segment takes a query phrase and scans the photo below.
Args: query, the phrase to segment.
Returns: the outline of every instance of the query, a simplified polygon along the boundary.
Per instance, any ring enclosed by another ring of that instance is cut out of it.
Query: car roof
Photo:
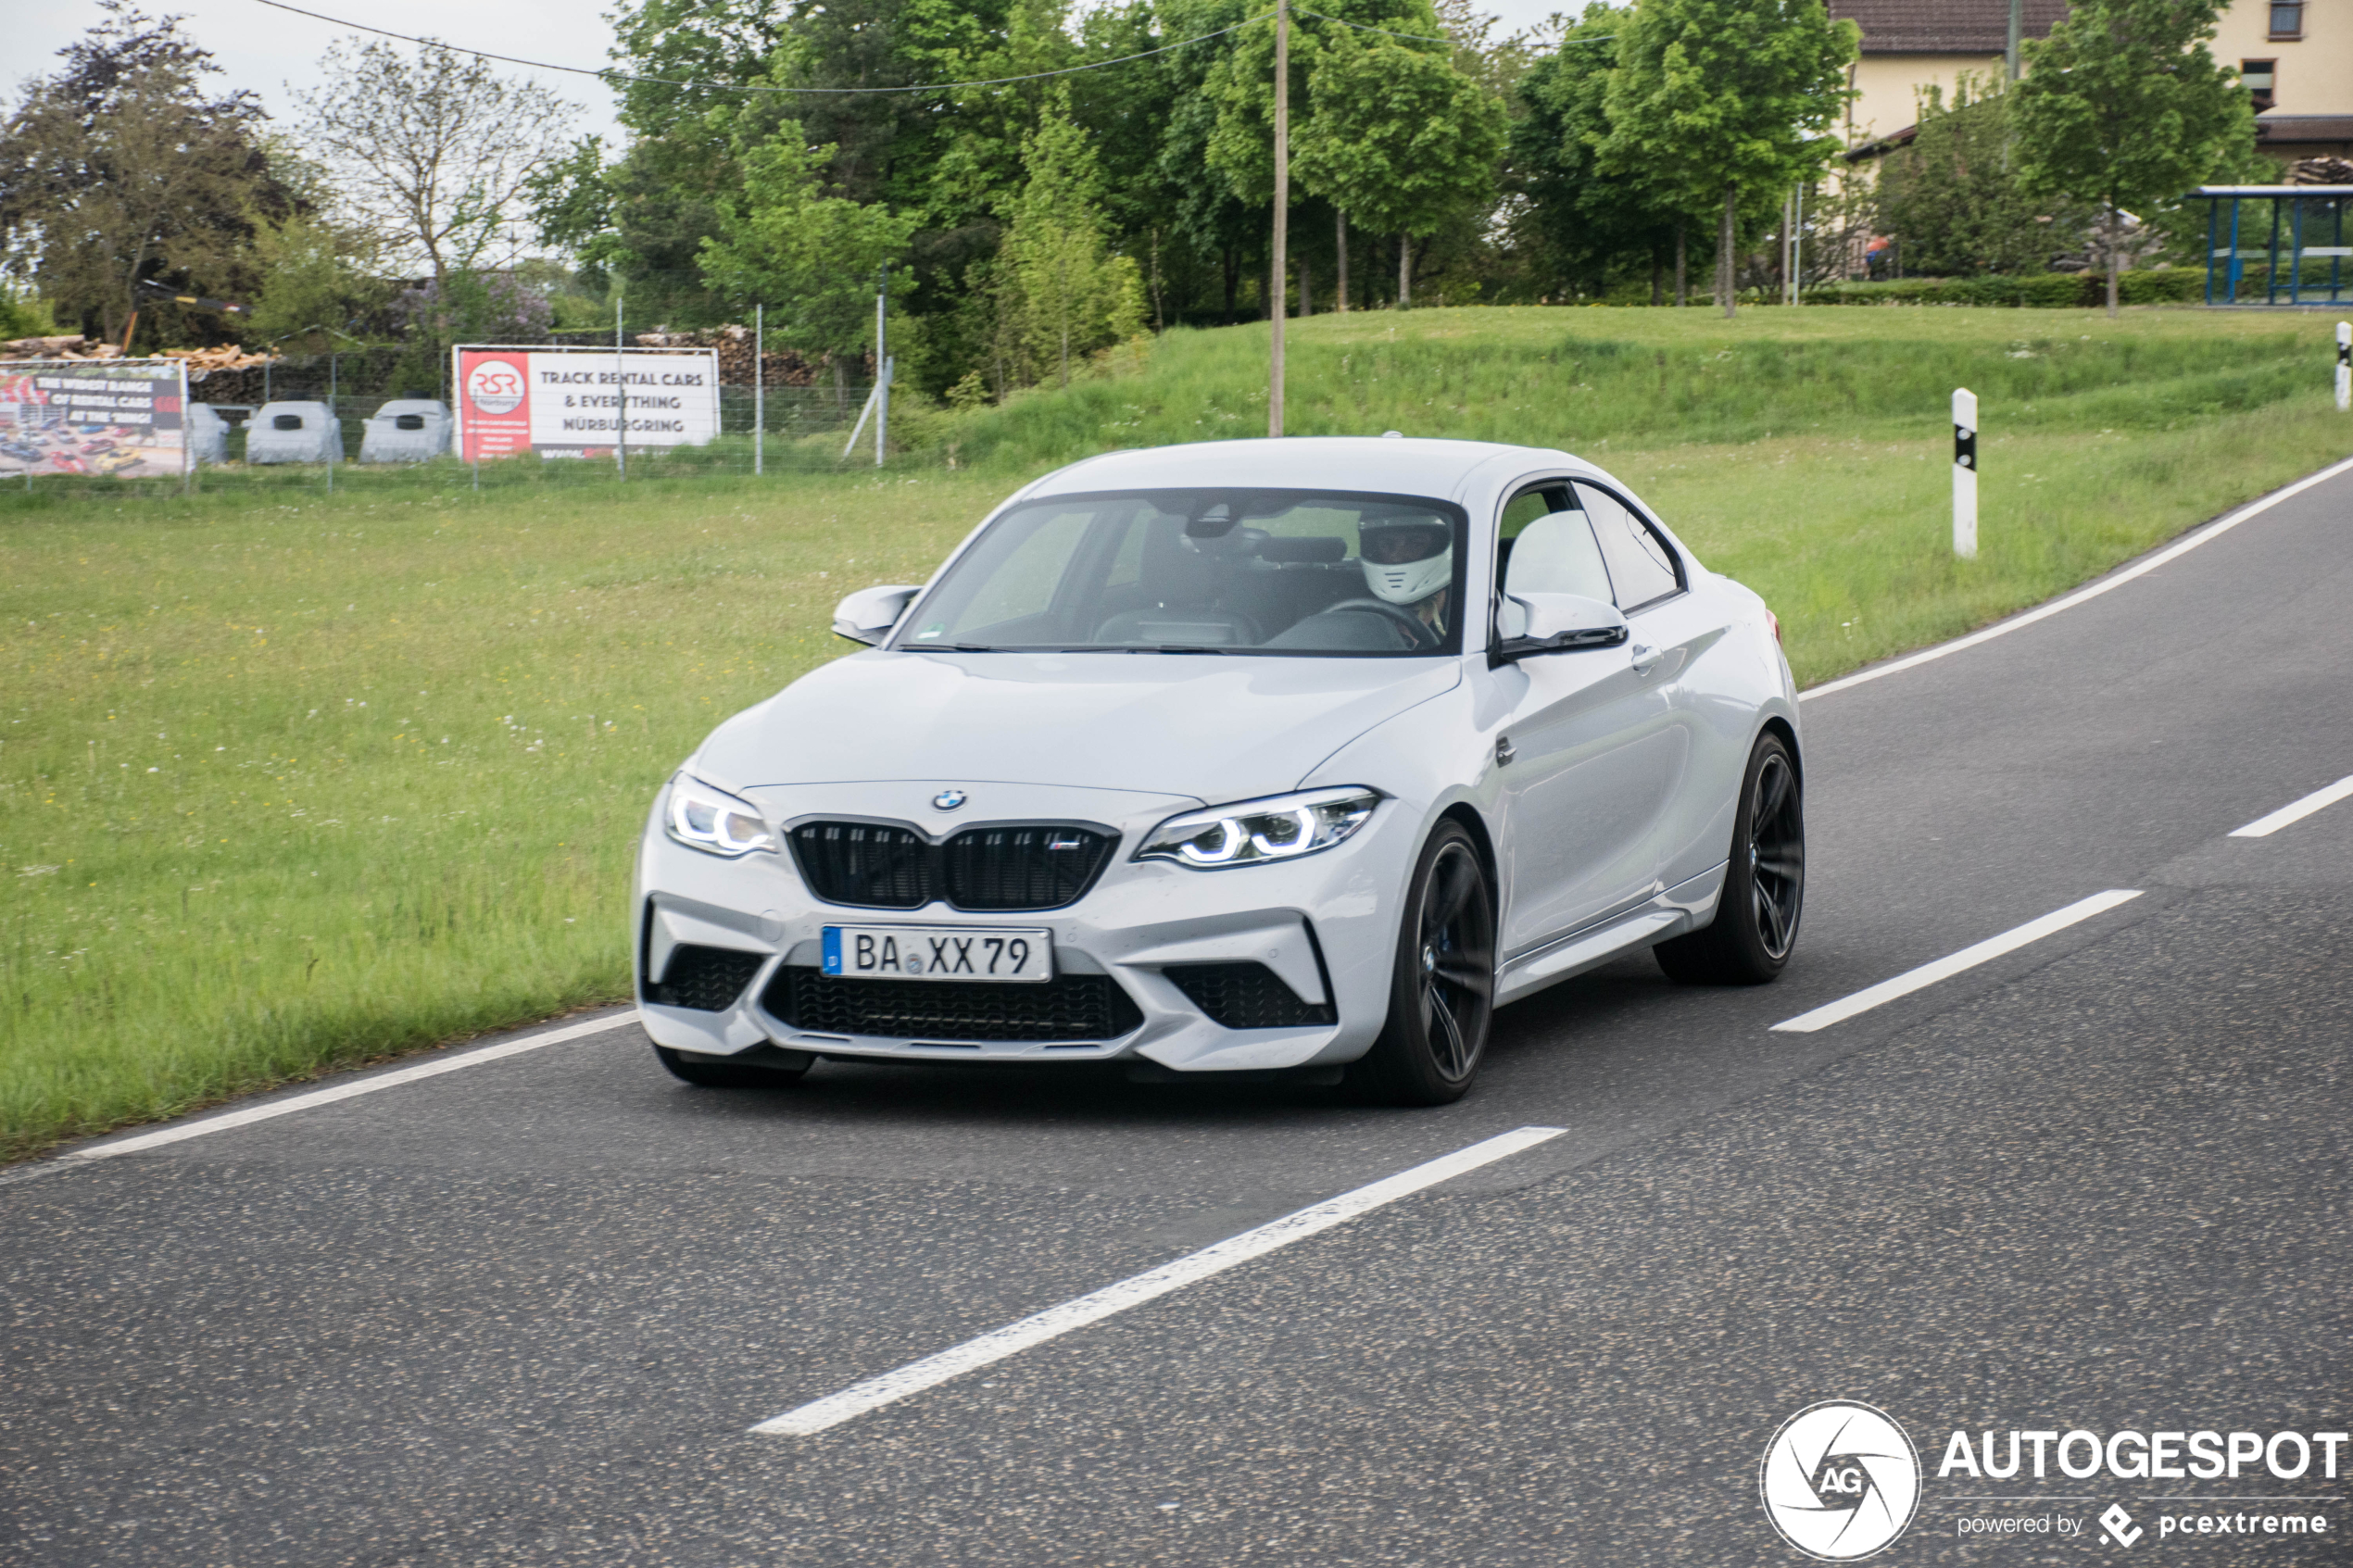
[[[1516,456],[1534,466],[1589,466],[1560,451],[1483,442],[1402,437],[1303,437],[1214,442],[1119,451],[1082,459],[1038,480],[1020,498],[1133,488],[1190,488],[1203,485],[1290,488],[1328,487],[1338,491],[1414,495],[1451,498],[1463,480],[1474,470],[1499,457]]]

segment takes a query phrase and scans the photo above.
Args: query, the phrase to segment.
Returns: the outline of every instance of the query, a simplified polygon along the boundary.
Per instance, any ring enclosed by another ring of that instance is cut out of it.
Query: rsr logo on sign
[[[466,380],[467,395],[477,409],[485,414],[497,415],[510,413],[523,403],[526,390],[522,375],[515,366],[503,361],[485,361],[475,366]]]

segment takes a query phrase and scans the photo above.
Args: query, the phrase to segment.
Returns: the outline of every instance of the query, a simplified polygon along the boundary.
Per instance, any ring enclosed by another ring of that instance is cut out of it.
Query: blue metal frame
[[[2240,305],[2246,261],[2252,254],[2266,262],[2263,306],[2284,307],[2348,303],[2346,261],[2353,257],[2353,248],[2346,245],[2346,208],[2353,200],[2353,186],[2203,186],[2191,196],[2209,203],[2204,300],[2207,305]],[[2243,203],[2253,199],[2270,204],[2270,225],[2265,246],[2251,253],[2244,247]],[[2326,296],[2316,281],[2308,301],[2303,281],[2305,261],[2325,256],[2330,262]],[[2317,220],[2316,204],[2325,207],[2332,239],[2326,245],[2308,244],[2308,215]],[[2221,204],[2227,200],[2230,208],[2227,242],[2221,237]],[[2284,291],[2280,278],[2284,259],[2288,272]]]

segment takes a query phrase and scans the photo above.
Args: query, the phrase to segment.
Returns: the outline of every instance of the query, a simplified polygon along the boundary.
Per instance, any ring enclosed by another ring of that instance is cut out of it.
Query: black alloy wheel
[[[662,1066],[675,1078],[700,1088],[782,1088],[793,1085],[807,1073],[814,1059],[807,1053],[785,1051],[773,1047],[752,1053],[771,1060],[768,1064],[749,1064],[655,1046],[654,1050]]]
[[[1755,985],[1774,980],[1787,964],[1798,934],[1804,894],[1805,847],[1801,780],[1787,744],[1769,731],[1758,739],[1745,772],[1731,849],[1716,916],[1706,928],[1659,945],[1653,950],[1668,977],[1686,984]]]
[[[1458,822],[1441,822],[1422,851],[1405,901],[1387,1022],[1370,1051],[1349,1069],[1349,1081],[1367,1098],[1382,1103],[1423,1107],[1451,1103],[1468,1092],[1490,1036],[1494,983],[1494,906],[1486,872],[1471,836]]]

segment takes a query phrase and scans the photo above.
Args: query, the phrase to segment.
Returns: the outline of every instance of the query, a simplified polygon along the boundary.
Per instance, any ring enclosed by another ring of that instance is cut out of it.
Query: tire
[[[1468,1092],[1483,1057],[1492,1014],[1494,904],[1489,881],[1472,837],[1460,824],[1446,821],[1433,833],[1417,859],[1403,911],[1387,1022],[1368,1053],[1348,1069],[1348,1083],[1361,1097],[1376,1103],[1423,1108],[1452,1103]]]
[[[799,1058],[798,1065],[750,1065],[711,1059],[655,1046],[655,1053],[663,1067],[674,1077],[695,1086],[708,1088],[783,1088],[795,1085],[808,1071],[814,1059],[803,1053],[771,1050],[771,1056]]]
[[[1758,739],[1744,773],[1725,881],[1714,919],[1706,927],[1656,946],[1653,950],[1663,971],[1675,982],[1697,985],[1758,985],[1775,980],[1785,967],[1796,942],[1804,894],[1805,849],[1801,781],[1790,748],[1779,735],[1768,732]]]

